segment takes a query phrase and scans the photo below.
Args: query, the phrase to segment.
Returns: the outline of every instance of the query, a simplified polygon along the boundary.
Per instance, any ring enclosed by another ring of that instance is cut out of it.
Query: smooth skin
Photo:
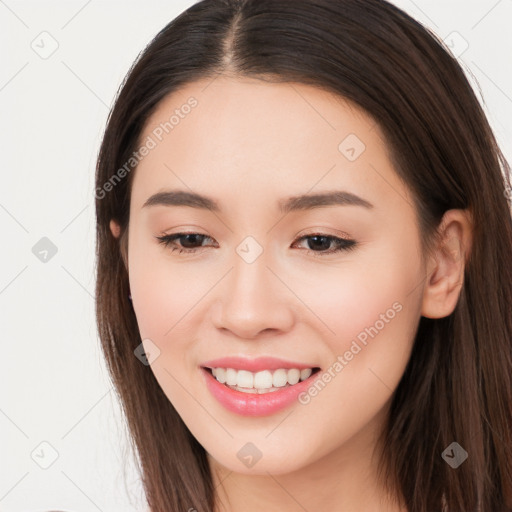
[[[399,179],[390,162],[383,137],[376,122],[357,107],[326,91],[302,84],[279,84],[225,75],[192,83],[164,99],[146,124],[141,141],[193,96],[199,104],[142,159],[135,172],[130,207],[127,260],[131,292],[141,337],[157,345],[161,354],[150,364],[155,377],[193,435],[207,451],[220,499],[217,512],[332,510],[356,512],[403,512],[376,480],[373,451],[391,399],[408,362],[420,316],[439,319],[452,313],[458,300],[471,241],[470,215],[462,210],[448,210],[440,226],[442,240],[432,258],[423,255],[411,192]],[[224,409],[206,389],[198,366],[206,360],[226,356],[274,356],[328,369],[348,350],[357,335],[374,325],[397,301],[402,307],[306,406],[296,402],[284,410],[266,417],[244,417]],[[294,195],[333,191],[346,190],[373,204],[373,209],[355,205],[335,205],[281,214],[277,202]],[[171,189],[193,191],[217,200],[221,213],[185,206],[142,206],[153,193]],[[178,239],[173,245],[183,248],[197,247],[195,253],[178,253],[160,243],[156,236],[194,231],[207,237]],[[358,242],[353,249],[321,255],[338,246],[331,238],[323,245],[302,237],[319,233],[325,236],[350,238]],[[235,249],[250,235],[264,251],[253,263],[246,262]],[[366,146],[354,161],[350,161],[339,144],[352,133]],[[263,454],[260,460],[249,469],[236,454],[249,441]],[[112,236],[120,236],[119,225],[111,221]]]

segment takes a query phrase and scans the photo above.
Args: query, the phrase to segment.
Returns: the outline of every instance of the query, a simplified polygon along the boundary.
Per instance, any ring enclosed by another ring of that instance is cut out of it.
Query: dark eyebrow
[[[346,191],[329,191],[331,192],[293,196],[279,202],[279,208],[282,213],[287,213],[291,211],[303,210],[317,208],[327,206],[345,205],[360,206],[369,209],[375,207],[372,203],[356,195]]]
[[[156,205],[169,206],[186,206],[194,208],[210,210],[214,212],[220,212],[220,208],[217,203],[217,202],[210,198],[196,193],[178,190],[171,190],[156,193],[149,197],[143,205],[142,208]]]
[[[360,206],[369,209],[375,207],[370,202],[356,195],[346,191],[332,191],[324,193],[309,194],[294,196],[278,202],[278,206],[281,213],[287,213],[293,211],[304,210],[328,206],[343,205],[349,205]],[[221,209],[215,200],[206,196],[191,192],[179,190],[171,190],[156,193],[149,197],[143,205],[143,208],[156,205],[169,206],[186,206],[194,208],[210,210],[210,211],[220,213]]]

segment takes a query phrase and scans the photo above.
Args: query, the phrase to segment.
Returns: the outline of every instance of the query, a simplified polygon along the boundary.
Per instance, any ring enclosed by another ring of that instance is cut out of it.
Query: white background
[[[95,220],[94,215],[94,167],[103,128],[115,94],[130,65],[149,40],[174,17],[195,2],[190,0],[116,1],[92,0],[51,2],[0,0],[0,111],[1,149],[0,228],[3,240],[0,255],[0,309],[2,356],[0,366],[0,512],[59,510],[78,512],[145,511],[145,500],[132,460],[128,458],[125,485],[123,463],[127,442],[124,427],[99,348],[94,313]],[[398,0],[393,2],[444,38],[456,30],[470,45],[460,58],[475,89],[481,88],[487,114],[507,159],[512,159],[512,0]],[[32,253],[32,248],[42,237],[48,237],[58,249],[56,255],[44,264]],[[52,46],[48,35],[38,36],[46,30],[59,45],[50,57],[43,59],[31,48],[44,37],[46,50]],[[50,463],[52,450],[41,442],[48,442],[59,456],[47,470],[36,463]]]

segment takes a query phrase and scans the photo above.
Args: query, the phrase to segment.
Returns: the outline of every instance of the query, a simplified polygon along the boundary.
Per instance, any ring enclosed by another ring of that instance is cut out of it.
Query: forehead
[[[264,142],[269,150],[285,145],[297,149],[303,141],[313,145],[324,139],[327,146],[351,129],[362,138],[379,138],[380,134],[373,119],[357,106],[342,97],[309,85],[293,83],[272,83],[250,78],[230,78],[221,76],[190,83],[164,98],[146,124],[143,135],[151,135],[154,130],[160,128],[164,129],[163,138],[173,139],[178,143],[184,138],[197,144],[197,149],[207,151],[228,146],[232,149],[236,142],[245,142],[243,150],[251,149],[258,142]],[[269,155],[269,151],[262,152],[260,147],[259,154],[263,157]],[[194,100],[195,107],[188,106]]]
[[[134,178],[132,199],[140,208],[149,195],[169,187],[189,188],[199,192],[208,193],[214,190],[220,194],[236,191],[256,194],[265,192],[284,196],[303,193],[315,186],[322,188],[348,187],[356,194],[363,195],[365,190],[379,188],[386,180],[396,181],[381,131],[373,119],[357,106],[341,97],[312,86],[294,83],[271,83],[255,79],[218,77],[190,83],[164,98],[146,123],[140,139],[142,144],[151,140],[151,149],[139,162]]]

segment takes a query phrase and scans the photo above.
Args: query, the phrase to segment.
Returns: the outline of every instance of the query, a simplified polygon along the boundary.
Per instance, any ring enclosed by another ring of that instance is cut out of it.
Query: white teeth
[[[288,384],[289,382],[292,386],[293,385],[299,382],[300,378],[300,370],[296,369],[289,369],[288,372]]]
[[[272,374],[268,369],[263,371],[257,372],[254,376],[254,383],[252,387],[259,389],[271,388],[273,385],[273,378]]]
[[[237,374],[236,370],[227,367],[226,372],[226,384],[231,385],[237,385]]]
[[[280,388],[291,385],[293,385],[310,377],[312,373],[312,368],[300,369],[289,369],[265,370],[254,373],[244,370],[238,370],[230,368],[212,368],[212,374],[220,383],[228,385],[230,388],[245,392],[259,394],[276,391]]]
[[[215,370],[215,371],[214,375],[219,382],[223,384],[226,382],[226,370],[223,368],[216,368],[211,370],[213,374],[213,370]]]
[[[246,388],[253,388],[254,380],[254,374],[248,371],[244,370],[239,370],[236,374],[236,386]],[[235,372],[235,370],[229,369],[226,371],[231,371]],[[230,382],[227,383],[230,384]]]
[[[310,368],[305,369],[301,370],[300,375],[300,379],[301,381],[307,379],[312,373],[312,369]]]
[[[285,386],[288,382],[288,378],[287,376],[288,374],[286,369],[279,369],[274,371],[272,378],[272,383],[274,387],[281,387]]]

